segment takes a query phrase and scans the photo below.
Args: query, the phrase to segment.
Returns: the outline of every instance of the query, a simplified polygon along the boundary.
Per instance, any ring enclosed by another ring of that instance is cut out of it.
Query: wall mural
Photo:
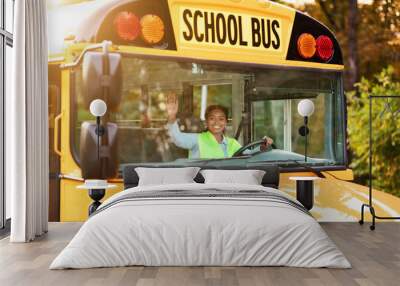
[[[367,188],[350,182],[353,174],[347,168],[344,96],[340,68],[340,50],[333,35],[327,33],[334,55],[325,53],[290,68],[291,62],[287,60],[294,36],[300,21],[294,13],[289,17],[281,17],[280,8],[265,17],[251,16],[244,4],[228,2],[240,8],[242,12],[230,12],[228,7],[218,14],[209,0],[207,9],[200,4],[186,5],[174,0],[119,1],[48,1],[49,23],[49,105],[51,145],[52,173],[61,173],[61,181],[54,180],[53,188],[60,188],[60,220],[65,221],[78,221],[86,218],[86,207],[90,201],[86,193],[75,190],[84,178],[105,178],[118,184],[118,190],[107,192],[107,197],[122,190],[121,171],[126,163],[180,166],[205,166],[245,168],[256,168],[265,164],[278,164],[281,168],[280,190],[296,197],[296,185],[289,177],[296,175],[313,175],[313,170],[326,178],[315,181],[313,215],[321,221],[355,221],[359,219],[360,205],[368,199]],[[400,215],[400,199],[382,192],[376,191],[376,211],[383,215]],[[101,133],[89,106],[96,99],[102,99],[107,105],[106,113],[99,118]],[[313,101],[314,111],[304,127],[304,117],[298,113],[298,103],[305,99]],[[318,23],[317,31],[326,31]]]

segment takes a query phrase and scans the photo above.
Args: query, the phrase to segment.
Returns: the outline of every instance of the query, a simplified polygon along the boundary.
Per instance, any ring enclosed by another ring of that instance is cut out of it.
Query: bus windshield
[[[329,71],[280,68],[221,63],[217,64],[126,56],[121,59],[122,93],[117,107],[108,111],[108,121],[116,124],[118,128],[118,164],[161,162],[168,163],[185,162],[214,159],[214,155],[204,155],[204,151],[199,150],[199,134],[205,134],[205,111],[208,106],[217,105],[225,107],[228,113],[224,134],[225,138],[236,138],[237,142],[236,148],[250,145],[239,153],[234,152],[221,161],[247,165],[252,162],[272,162],[284,165],[294,161],[305,162],[305,137],[299,134],[299,129],[304,123],[304,118],[298,114],[297,105],[301,99],[311,99],[315,106],[315,110],[308,120],[309,133],[307,137],[307,164],[314,166],[345,166],[344,105],[344,96],[341,91],[342,77],[341,72]],[[82,67],[78,66],[74,70],[71,117],[72,121],[72,148],[76,161],[79,162],[80,136],[82,123],[95,120],[84,103],[84,94],[82,90]],[[197,144],[197,151],[189,148],[182,148],[171,136],[171,125],[167,125],[167,99],[172,93],[177,99],[178,110],[176,125],[179,133],[192,134],[192,146]],[[272,138],[274,142],[271,149],[260,153],[260,146],[252,143],[259,140],[265,136]]]

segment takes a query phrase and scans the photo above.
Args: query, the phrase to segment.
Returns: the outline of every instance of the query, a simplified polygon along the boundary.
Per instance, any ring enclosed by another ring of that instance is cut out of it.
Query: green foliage
[[[373,187],[388,192],[400,197],[400,98],[385,99],[373,99],[372,120],[372,144],[373,160],[372,158]],[[369,167],[369,96],[400,95],[400,82],[394,80],[394,71],[393,67],[389,67],[375,76],[374,80],[368,80],[364,78],[356,86],[358,93],[353,92],[348,94],[348,130],[350,145],[354,157],[351,164],[357,180],[367,185]]]

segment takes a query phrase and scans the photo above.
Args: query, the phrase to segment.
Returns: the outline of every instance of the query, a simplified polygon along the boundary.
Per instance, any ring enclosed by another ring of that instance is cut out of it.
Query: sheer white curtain
[[[10,242],[28,242],[47,231],[48,225],[48,98],[47,90],[48,86],[47,61],[48,63],[46,0],[16,0],[15,5],[13,61],[13,79],[11,96],[6,98],[6,187],[11,189],[11,233]]]

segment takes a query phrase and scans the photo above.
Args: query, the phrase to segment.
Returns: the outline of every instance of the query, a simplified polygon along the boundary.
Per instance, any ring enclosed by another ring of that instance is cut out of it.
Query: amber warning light
[[[306,59],[313,57],[316,51],[316,43],[315,39],[312,35],[307,33],[302,33],[298,39],[297,43],[298,51],[301,56]]]
[[[140,34],[143,40],[148,44],[156,44],[160,42],[164,38],[165,32],[165,28],[163,20],[159,16],[151,14],[147,14],[140,18],[132,12],[124,11],[118,14],[114,19],[114,23],[115,29],[119,38],[125,41],[134,42]]]
[[[142,30],[142,34],[144,41],[150,44],[156,44],[158,43],[164,38],[165,30],[164,24],[161,18],[156,15],[149,14],[142,17],[140,22],[141,24]]]

